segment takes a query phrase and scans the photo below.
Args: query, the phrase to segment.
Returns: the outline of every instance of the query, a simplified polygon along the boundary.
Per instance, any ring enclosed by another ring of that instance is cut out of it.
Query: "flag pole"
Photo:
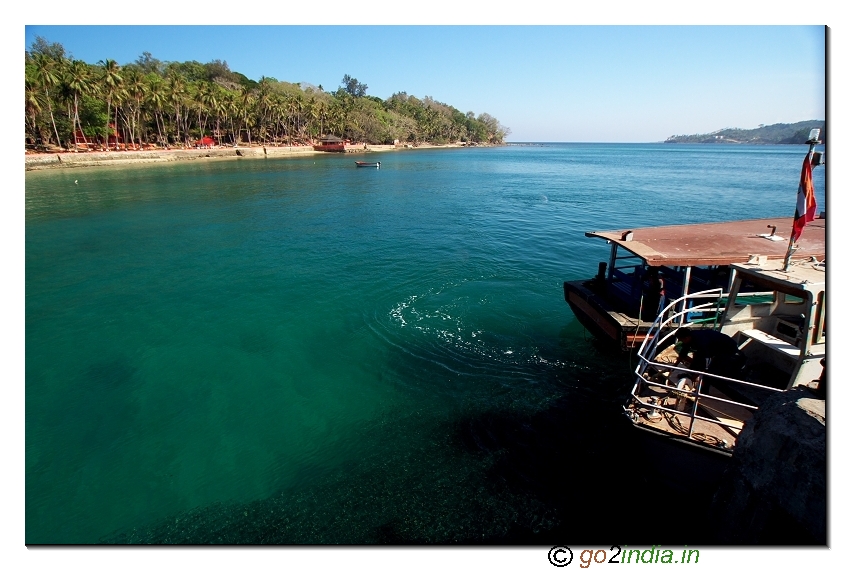
[[[809,144],[809,149],[806,158],[809,162],[811,164],[815,146],[821,143],[819,139],[820,129],[813,129],[810,133],[809,139],[805,142]],[[794,246],[796,242],[793,230],[792,234],[789,238],[788,248],[784,260],[783,271],[788,272],[790,267],[791,259],[793,252],[797,249]],[[798,187],[798,192],[800,191]]]

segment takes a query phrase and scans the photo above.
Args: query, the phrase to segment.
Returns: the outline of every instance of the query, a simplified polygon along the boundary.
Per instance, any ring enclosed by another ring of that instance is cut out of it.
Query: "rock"
[[[798,387],[769,398],[745,425],[738,439],[731,466],[724,473],[709,512],[718,543],[758,545],[826,545],[826,447],[825,400],[816,398],[813,391],[805,387]]]

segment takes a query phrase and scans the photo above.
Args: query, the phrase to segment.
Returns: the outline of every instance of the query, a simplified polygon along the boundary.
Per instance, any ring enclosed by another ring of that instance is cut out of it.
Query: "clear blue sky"
[[[464,111],[488,112],[512,130],[508,141],[600,141],[653,142],[675,134],[704,133],[727,127],[754,128],[759,125],[825,118],[825,31],[821,26],[210,26],[25,26],[25,48],[38,36],[61,44],[76,58],[92,63],[111,57],[122,64],[134,61],[146,50],[161,61],[226,60],[231,69],[256,80],[265,75],[284,81],[312,83],[333,91],[346,73],[369,85],[368,94],[385,98],[400,90],[419,97],[429,96]]]

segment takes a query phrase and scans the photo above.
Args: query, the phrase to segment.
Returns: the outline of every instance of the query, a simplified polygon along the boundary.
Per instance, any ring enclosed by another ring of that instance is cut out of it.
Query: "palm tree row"
[[[93,64],[65,57],[61,44],[47,44],[41,37],[26,54],[25,101],[25,133],[27,148],[49,149],[56,147],[118,149],[120,143],[129,148],[189,146],[209,136],[218,144],[257,143],[269,145],[308,144],[328,134],[358,142],[377,143],[406,142],[450,142],[459,141],[501,143],[508,131],[486,113],[477,117],[426,97],[421,100],[400,92],[385,100],[365,95],[366,86],[346,76],[358,86],[354,95],[342,87],[330,94],[321,88],[288,83],[265,77],[256,82],[230,70],[224,62],[161,63],[146,53],[134,63],[121,66],[109,58]]]

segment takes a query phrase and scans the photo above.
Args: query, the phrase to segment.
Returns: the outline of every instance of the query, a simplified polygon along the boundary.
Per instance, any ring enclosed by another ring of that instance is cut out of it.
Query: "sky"
[[[62,44],[73,57],[93,64],[108,58],[123,64],[134,62],[144,51],[163,61],[226,61],[231,69],[258,81],[263,75],[282,81],[308,83],[335,91],[346,73],[368,85],[367,94],[385,99],[400,90],[420,98],[428,96],[465,112],[489,113],[510,129],[509,141],[620,142],[657,142],[678,134],[706,133],[728,127],[755,128],[760,124],[788,123],[825,118],[825,30],[823,26],[262,26],[85,26],[25,25],[26,50],[38,36]]]

